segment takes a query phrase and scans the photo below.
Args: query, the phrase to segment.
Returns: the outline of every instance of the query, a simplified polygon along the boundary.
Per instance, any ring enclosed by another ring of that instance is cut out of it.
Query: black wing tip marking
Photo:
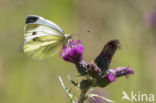
[[[27,24],[36,22],[39,18],[39,16],[34,15],[30,15],[26,17],[26,19],[25,23]]]

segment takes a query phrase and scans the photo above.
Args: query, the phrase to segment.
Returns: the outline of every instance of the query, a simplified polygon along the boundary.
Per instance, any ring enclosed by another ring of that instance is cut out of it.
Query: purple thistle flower
[[[83,60],[82,55],[83,57],[84,48],[80,40],[77,40],[75,43],[74,40],[71,40],[69,43],[69,44],[63,46],[63,50],[59,53],[62,58],[66,61],[71,62],[75,64],[77,68],[77,71],[82,75],[86,75],[87,73],[86,65],[87,65],[85,61]]]
[[[75,44],[74,40],[71,40],[69,44],[63,46],[63,50],[61,51],[59,52],[61,53],[59,53],[62,58],[66,61],[71,62],[76,64],[80,62],[82,59],[83,54],[84,50],[84,47],[82,45],[80,40],[77,40]]]
[[[116,77],[119,77],[124,75],[127,76],[129,74],[134,74],[134,71],[128,67],[118,67],[114,69],[112,69]]]
[[[128,67],[118,67],[114,69],[108,69],[108,70],[105,75],[101,76],[103,77],[99,79],[98,80],[97,82],[98,86],[103,87],[107,86],[109,84],[115,81],[116,79],[117,78],[121,76],[128,76],[130,74],[134,74],[134,71]]]
[[[80,84],[80,88],[81,92],[79,97],[78,102],[82,103],[88,98],[86,95],[87,92],[90,88],[95,87],[105,87],[116,80],[116,78],[120,77],[121,76],[126,76],[134,73],[134,71],[128,67],[118,67],[114,69],[110,69],[110,66],[112,58],[118,48],[120,48],[120,45],[119,40],[112,40],[108,42],[107,43],[102,50],[99,55],[95,58],[94,62],[92,61],[88,63],[87,63],[84,61],[82,55],[83,57],[84,48],[80,40],[77,40],[76,42],[73,40],[72,39],[69,43],[69,44],[63,46],[62,50],[59,53],[60,55],[64,60],[75,64],[77,68],[77,71],[81,74],[79,75],[86,77],[78,84]],[[97,103],[101,101],[98,101],[98,98],[95,98]],[[71,80],[72,84],[76,85],[75,84],[75,82],[73,83]]]
[[[107,78],[110,82],[114,82],[117,77],[124,76],[125,75],[126,76],[130,74],[134,74],[134,71],[128,67],[117,67],[117,68],[109,70],[107,74]]]

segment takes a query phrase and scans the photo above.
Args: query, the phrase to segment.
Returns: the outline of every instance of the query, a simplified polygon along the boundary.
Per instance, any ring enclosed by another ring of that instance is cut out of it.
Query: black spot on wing
[[[36,35],[37,33],[38,32],[33,32],[32,35]]]
[[[38,16],[30,15],[31,16],[27,16],[26,19],[25,23],[28,24],[28,23],[32,23],[36,22],[39,18]]]

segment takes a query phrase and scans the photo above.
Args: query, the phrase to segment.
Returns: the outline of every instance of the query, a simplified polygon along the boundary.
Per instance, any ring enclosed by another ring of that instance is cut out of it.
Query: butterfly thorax
[[[73,35],[72,37],[73,34],[66,34],[65,37],[65,43],[63,44],[69,43],[69,40],[70,42],[73,38]]]

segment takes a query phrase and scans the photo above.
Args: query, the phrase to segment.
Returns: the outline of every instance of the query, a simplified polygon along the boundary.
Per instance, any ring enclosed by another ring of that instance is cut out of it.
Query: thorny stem
[[[86,94],[88,90],[92,87],[93,87],[93,83],[94,84],[92,80],[90,79],[85,79],[87,80],[82,80],[80,84],[81,93],[80,94],[78,101],[78,103],[84,103],[84,102],[88,97]]]
[[[83,102],[87,99],[86,94],[88,90],[84,89],[86,90],[81,90],[81,92],[79,98],[78,103],[85,103]]]

